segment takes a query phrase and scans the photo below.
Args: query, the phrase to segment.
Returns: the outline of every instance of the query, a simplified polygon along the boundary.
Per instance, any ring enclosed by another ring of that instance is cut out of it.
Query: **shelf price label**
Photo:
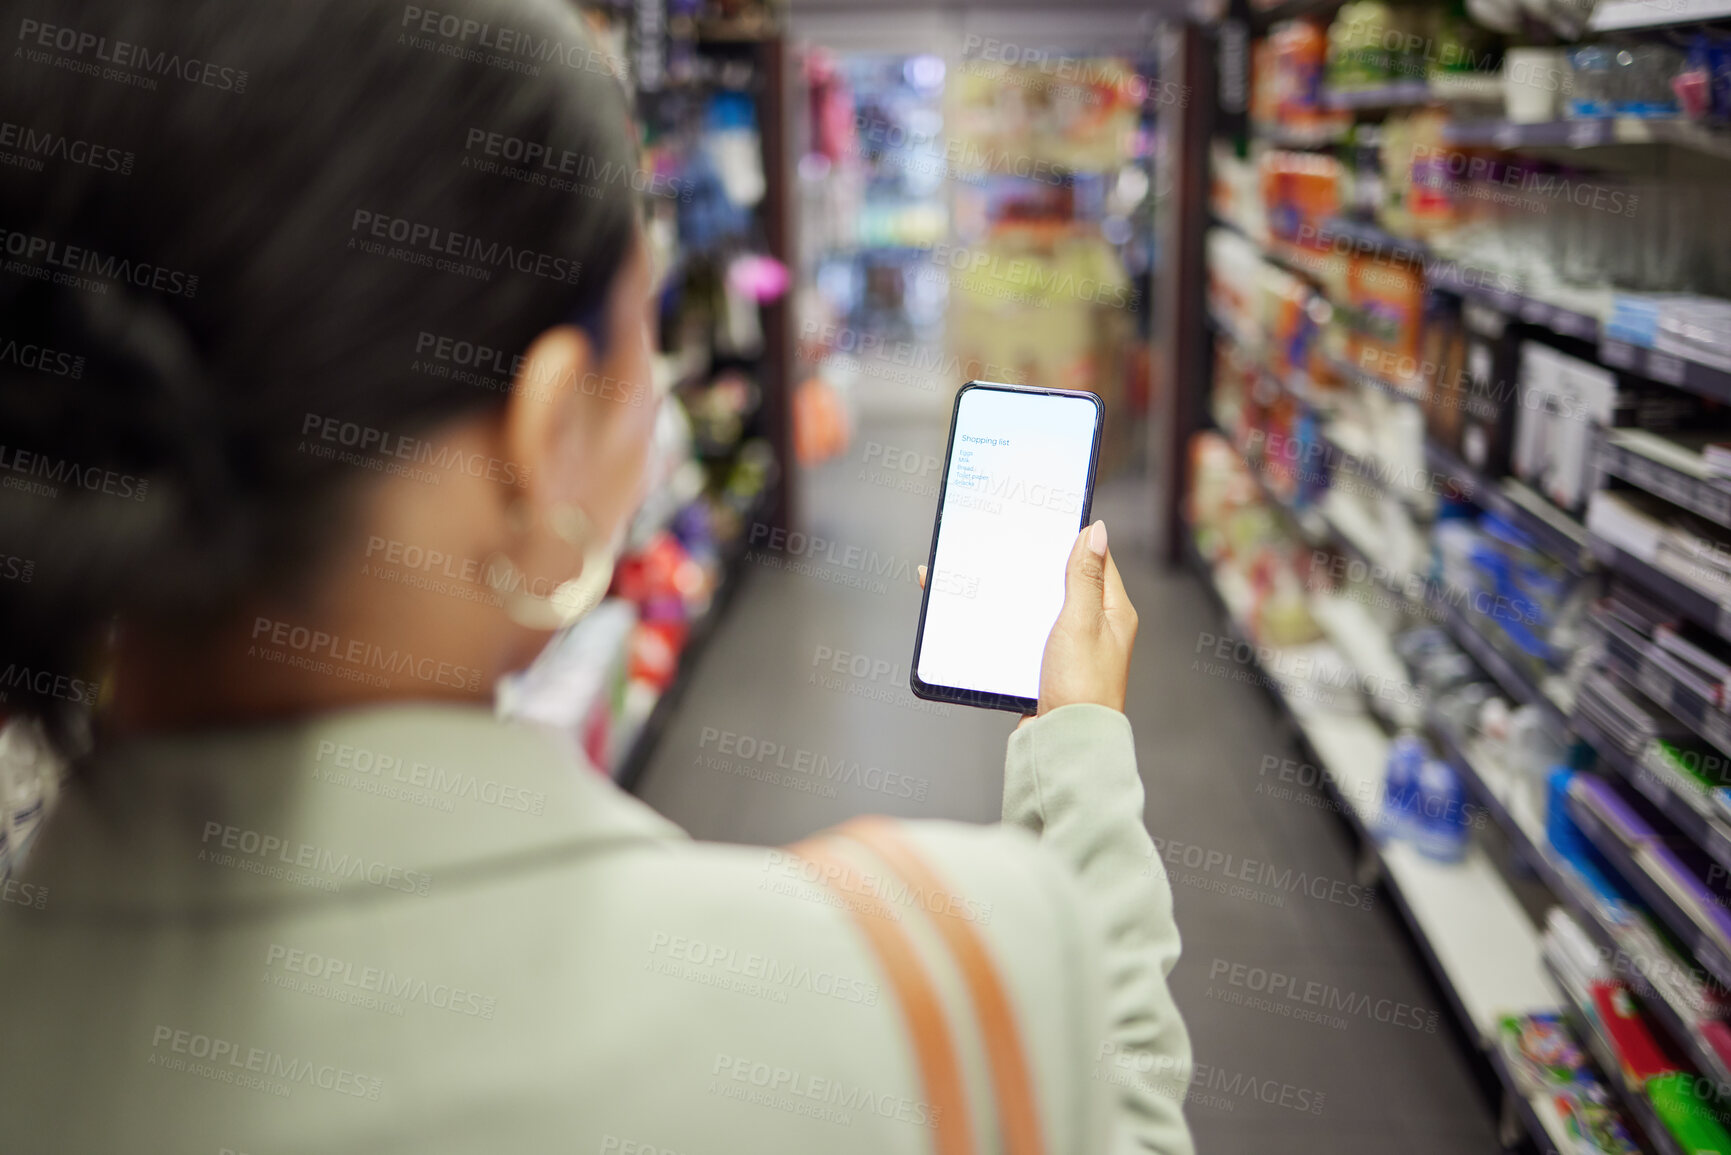
[[[1716,630],[1721,637],[1731,639],[1731,600],[1719,604],[1716,617]]]
[[[1607,338],[1601,344],[1601,359],[1606,363],[1615,367],[1633,369],[1635,362],[1634,347],[1624,342]]]
[[[1520,130],[1518,126],[1513,124],[1498,125],[1493,134],[1493,142],[1498,148],[1507,149],[1514,148],[1520,142]]]
[[[1568,147],[1575,148],[1591,147],[1599,143],[1601,138],[1598,124],[1589,120],[1584,120],[1572,124],[1568,130],[1566,139]]]

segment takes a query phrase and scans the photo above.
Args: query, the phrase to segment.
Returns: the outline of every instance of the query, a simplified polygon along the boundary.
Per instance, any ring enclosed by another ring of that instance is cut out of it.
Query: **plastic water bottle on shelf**
[[[1407,731],[1397,736],[1390,745],[1385,768],[1385,781],[1378,835],[1383,840],[1412,837],[1418,813],[1420,774],[1428,755],[1422,739],[1415,733]]]
[[[1417,812],[1414,818],[1414,844],[1418,851],[1434,861],[1458,863],[1464,856],[1469,841],[1463,787],[1455,768],[1443,760],[1428,757],[1419,769],[1417,783]]]

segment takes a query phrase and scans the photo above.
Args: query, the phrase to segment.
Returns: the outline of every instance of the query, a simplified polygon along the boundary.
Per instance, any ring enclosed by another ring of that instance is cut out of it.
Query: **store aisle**
[[[1148,799],[1148,827],[1165,844],[1185,953],[1171,980],[1193,1036],[1199,1066],[1188,1112],[1203,1153],[1277,1148],[1291,1155],[1484,1152],[1495,1149],[1494,1126],[1446,1008],[1385,894],[1356,888],[1349,836],[1298,763],[1266,695],[1256,686],[1203,673],[1194,655],[1220,627],[1216,613],[1195,578],[1157,568],[1134,530],[1147,519],[1109,488],[1097,502],[1142,622],[1129,702]],[[1009,715],[919,703],[907,690],[907,665],[919,597],[911,571],[927,550],[938,471],[904,473],[881,464],[910,453],[935,462],[943,448],[943,423],[868,423],[847,455],[803,479],[809,533],[833,543],[757,553],[640,785],[643,798],[700,838],[756,843],[784,843],[863,811],[989,823],[997,818]],[[824,797],[795,787],[812,781],[718,754],[728,732],[886,771],[876,791],[849,781]]]

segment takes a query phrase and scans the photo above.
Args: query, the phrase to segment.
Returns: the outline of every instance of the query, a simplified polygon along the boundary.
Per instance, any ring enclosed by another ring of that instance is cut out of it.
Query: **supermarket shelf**
[[[1727,528],[1731,528],[1731,485],[1697,477],[1610,441],[1601,441],[1597,460],[1602,469],[1644,490]]]
[[[1284,378],[1269,368],[1264,361],[1265,343],[1258,337],[1253,336],[1231,321],[1209,309],[1207,316],[1209,325],[1226,337],[1245,354],[1255,361],[1258,374],[1270,384],[1307,408],[1320,413],[1321,409],[1311,394],[1308,375],[1299,373],[1297,381]]]
[[[1641,955],[1625,946],[1614,931],[1596,912],[1590,902],[1572,891],[1565,898],[1565,903],[1578,922],[1615,963],[1612,971],[1626,981],[1638,1000],[1682,1053],[1692,1068],[1722,1087],[1731,1087],[1731,1071],[1706,1042],[1682,1011],[1665,998],[1646,975]]]
[[[1534,297],[1512,287],[1512,279],[1492,271],[1476,269],[1434,254],[1423,243],[1391,234],[1374,225],[1345,218],[1330,218],[1317,232],[1325,246],[1333,237],[1350,241],[1360,252],[1385,254],[1422,265],[1428,286],[1472,299],[1508,316],[1568,338],[1597,344],[1599,359],[1606,365],[1715,400],[1731,403],[1731,372],[1683,357],[1604,336],[1600,316],[1573,305]],[[1261,244],[1266,257],[1299,275],[1314,276],[1289,248]],[[1401,398],[1421,400],[1411,392],[1337,360],[1337,368],[1356,379],[1367,380]],[[1247,236],[1227,221],[1214,222]],[[1589,125],[1610,122],[1569,122]],[[1731,157],[1731,145],[1726,146],[1726,155]]]
[[[1447,597],[1444,590],[1433,587],[1429,602],[1459,646],[1493,679],[1506,695],[1518,703],[1534,705],[1539,709],[1554,733],[1560,735],[1567,734],[1567,714],[1558,702],[1527,674],[1519,669],[1493,645],[1485,635],[1473,625],[1466,614]]]
[[[1507,520],[1532,539],[1542,552],[1577,573],[1585,571],[1590,537],[1582,523],[1565,514],[1530,488],[1511,478],[1495,480],[1486,477],[1444,447],[1426,440],[1426,462],[1431,470],[1455,481],[1455,486],[1467,500]]]
[[[1512,279],[1493,271],[1476,269],[1453,261],[1434,262],[1428,269],[1430,286],[1472,299],[1525,323],[1545,328],[1563,336],[1585,341],[1597,340],[1603,327],[1598,316],[1522,293],[1507,284]]]
[[[1581,1003],[1547,956],[1543,961],[1549,975],[1564,997],[1566,1019],[1595,1062],[1600,1078],[1617,1096],[1626,1116],[1633,1120],[1645,1142],[1642,1149],[1661,1155],[1686,1155],[1659,1117],[1643,1088],[1630,1085],[1625,1077],[1615,1047],[1605,1034],[1594,1009]]]
[[[1345,139],[1347,124],[1323,124],[1310,128],[1301,128],[1289,125],[1257,125],[1252,127],[1251,133],[1252,137],[1273,147],[1297,150],[1304,150],[1330,147],[1340,143]]]
[[[1591,540],[1592,551],[1608,569],[1643,589],[1685,617],[1731,641],[1731,606],[1723,606],[1708,594],[1643,560],[1595,536]]]
[[[692,623],[680,653],[673,680],[657,699],[613,770],[613,778],[624,790],[633,791],[647,764],[650,756],[671,722],[672,716],[691,679],[697,661],[713,635],[740,581],[740,572],[747,549],[749,529],[723,549],[720,561],[720,578],[709,605]],[[777,483],[771,482],[755,500],[743,523],[747,527],[765,518],[774,507]]]
[[[1623,341],[1607,338],[1600,342],[1599,357],[1608,366],[1624,370],[1716,401],[1731,402],[1731,373],[1705,364]]]
[[[1543,148],[1592,148],[1619,145],[1671,145],[1719,157],[1731,157],[1731,135],[1715,132],[1684,120],[1624,116],[1531,123],[1517,123],[1501,120],[1457,121],[1446,128],[1443,135],[1449,143],[1466,147],[1492,147],[1502,149]],[[1652,4],[1681,4],[1688,0],[1651,0]]]
[[[1621,957],[1628,965],[1629,977],[1638,980],[1628,983],[1637,999],[1659,1025],[1665,1035],[1677,1045],[1688,1065],[1694,1072],[1704,1076],[1721,1089],[1731,1088],[1731,1070],[1677,1008],[1659,994],[1636,965],[1634,956],[1620,947],[1602,924],[1588,918],[1586,929],[1603,946],[1618,953],[1612,958]]]
[[[1325,90],[1322,95],[1322,103],[1327,107],[1338,109],[1361,110],[1422,106],[1431,103],[1437,98],[1424,80],[1407,80],[1363,89]]]
[[[1723,984],[1731,984],[1731,956],[1698,927],[1666,890],[1662,883],[1640,864],[1618,836],[1589,808],[1571,795],[1565,804],[1576,825],[1618,873],[1636,892],[1653,913],[1689,951],[1711,976]]]
[[[1421,404],[1426,400],[1426,390],[1422,383],[1414,383],[1412,387],[1403,386],[1353,365],[1348,360],[1338,357],[1329,357],[1328,362],[1334,371],[1346,379],[1382,392],[1396,399]]]
[[[1731,1068],[1719,1058],[1681,1010],[1670,1003],[1648,977],[1642,952],[1625,944],[1615,928],[1604,919],[1571,868],[1550,850],[1542,834],[1527,833],[1517,820],[1513,828],[1523,830],[1525,836],[1515,841],[1517,849],[1527,855],[1553,892],[1614,964],[1613,971],[1628,982],[1632,991],[1695,1068],[1723,1088],[1731,1088]],[[1465,763],[1469,784],[1483,785],[1483,779],[1476,776],[1470,763]]]
[[[1598,147],[1615,143],[1614,118],[1596,118],[1528,123],[1518,123],[1500,119],[1456,121],[1444,127],[1443,136],[1448,143],[1465,147],[1490,147],[1504,149],[1531,148],[1577,148]]]
[[[1731,0],[1601,0],[1594,9],[1588,27],[1596,32],[1652,28],[1684,23],[1731,19]]]
[[[1519,1117],[1540,1155],[1564,1155],[1575,1150],[1563,1120],[1552,1104],[1544,1099],[1529,1099],[1520,1087],[1499,1047],[1492,1047],[1490,1054],[1492,1065],[1504,1089],[1506,1101],[1514,1106]]]
[[[1324,221],[1317,230],[1319,243],[1329,246],[1333,237],[1351,241],[1359,249],[1367,253],[1379,253],[1406,257],[1421,261],[1430,257],[1430,249],[1422,242],[1397,236],[1373,224],[1346,217],[1333,217]]]
[[[1570,721],[1573,731],[1592,746],[1601,762],[1609,766],[1633,788],[1643,796],[1684,834],[1718,863],[1731,870],[1731,832],[1698,810],[1662,778],[1620,747],[1592,721],[1578,715]]]
[[[1523,294],[1513,287],[1511,278],[1489,270],[1476,269],[1433,253],[1425,243],[1393,234],[1373,224],[1338,217],[1328,220],[1319,231],[1321,238],[1338,237],[1351,241],[1358,250],[1368,253],[1384,253],[1421,264],[1428,286],[1473,299],[1509,316],[1551,330],[1563,336],[1589,341],[1598,340],[1602,328],[1598,317],[1575,308]]]
[[[1690,687],[1678,681],[1662,667],[1647,659],[1641,646],[1622,636],[1611,626],[1602,621],[1594,620],[1605,639],[1605,660],[1611,669],[1707,742],[1731,757],[1731,717]]]
[[[1262,343],[1249,338],[1232,322],[1209,311],[1209,324],[1257,362],[1257,373],[1266,381],[1318,416],[1318,439],[1326,451],[1323,461],[1332,474],[1343,474],[1360,485],[1393,495],[1409,506],[1422,507],[1423,495],[1409,488],[1391,484],[1389,469],[1377,458],[1349,447],[1339,436],[1339,430],[1328,422],[1326,413],[1320,408],[1307,387],[1301,387],[1269,370],[1261,361]],[[1275,495],[1259,475],[1258,481],[1267,496],[1277,504],[1284,506],[1297,517],[1305,517],[1286,500]],[[1305,525],[1308,536],[1318,536],[1318,527]]]
[[[1377,843],[1374,832],[1389,739],[1368,716],[1309,715],[1294,709],[1282,694],[1274,695],[1323,770],[1332,794],[1367,849],[1375,852],[1390,894],[1426,956],[1457,1015],[1483,1047],[1493,1044],[1502,1014],[1556,1011],[1559,999],[1539,963],[1539,941],[1530,920],[1494,864],[1480,847],[1472,846],[1461,863],[1443,864],[1427,859],[1405,842]],[[1209,566],[1186,534],[1188,555],[1232,628],[1246,637],[1234,590]]]
[[[1245,465],[1265,502],[1284,515],[1308,545],[1316,546],[1326,543],[1331,538],[1331,529],[1327,520],[1314,510],[1300,509],[1292,499],[1283,496],[1276,491],[1258,466],[1251,461],[1233,438],[1217,428],[1217,432],[1224,438]]]
[[[1461,777],[1469,792],[1485,807],[1521,858],[1527,863],[1555,896],[1567,900],[1575,896],[1575,884],[1560,865],[1555,855],[1548,850],[1548,841],[1543,830],[1511,809],[1508,801],[1464,751],[1453,734],[1435,719],[1429,719],[1428,729],[1444,757]]]

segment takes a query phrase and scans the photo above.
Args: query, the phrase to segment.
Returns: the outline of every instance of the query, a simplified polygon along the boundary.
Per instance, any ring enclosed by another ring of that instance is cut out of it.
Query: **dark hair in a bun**
[[[406,436],[505,400],[503,387],[421,372],[415,358],[430,336],[515,355],[551,325],[600,314],[632,239],[634,151],[621,87],[563,0],[442,0],[424,11],[396,0],[300,0],[272,5],[210,0],[64,0],[8,27],[19,50],[0,71],[0,363],[0,710],[62,722],[95,701],[99,644],[118,614],[189,632],[215,620],[256,589],[291,593],[333,537],[361,471],[300,448],[310,415]],[[476,141],[530,142],[582,159],[578,187],[503,175]]]

